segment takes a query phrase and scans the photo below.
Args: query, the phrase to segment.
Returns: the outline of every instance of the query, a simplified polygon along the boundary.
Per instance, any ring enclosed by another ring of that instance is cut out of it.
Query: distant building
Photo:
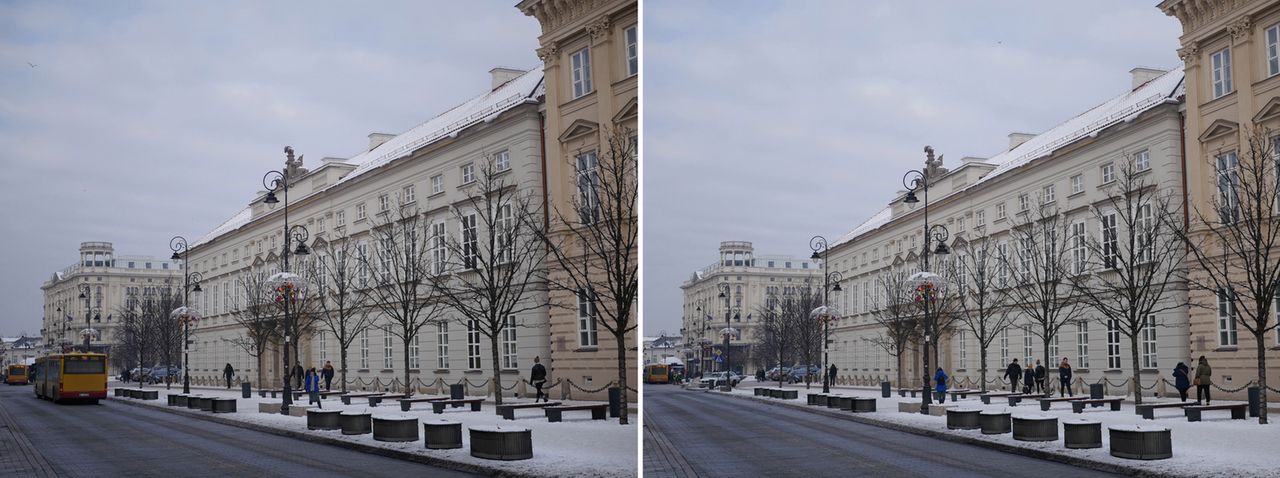
[[[44,350],[41,337],[37,336],[32,337],[26,336],[19,337],[0,338],[0,367],[15,364],[27,364],[34,363],[34,359]]]
[[[682,339],[679,335],[673,336],[664,335],[657,337],[645,337],[643,345],[643,365],[666,363],[672,363],[672,359],[679,363],[683,363],[683,359],[681,355],[681,350],[684,346]]]

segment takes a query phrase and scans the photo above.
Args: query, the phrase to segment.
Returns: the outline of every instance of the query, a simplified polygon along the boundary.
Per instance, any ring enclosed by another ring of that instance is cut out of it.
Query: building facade
[[[1070,227],[1073,235],[1098,237],[1106,232],[1092,211],[1105,208],[1124,164],[1135,164],[1143,181],[1163,194],[1182,195],[1180,98],[1183,90],[1183,73],[1138,68],[1132,71],[1132,89],[1040,134],[1011,133],[1009,149],[990,158],[965,157],[948,169],[927,148],[930,183],[927,197],[929,225],[944,225],[951,235],[947,242],[953,254],[983,238],[1000,257],[1015,257],[1011,228],[1034,210],[1047,211]],[[911,387],[920,386],[922,361],[919,341],[913,341],[896,357],[881,345],[888,334],[875,315],[886,308],[886,292],[878,281],[890,273],[908,276],[923,269],[920,254],[925,247],[923,205],[905,203],[906,191],[900,191],[888,206],[835,242],[829,252],[830,269],[842,274],[841,291],[833,301],[843,316],[834,323],[831,358],[840,370],[840,380],[868,384],[885,380]],[[1030,319],[1011,309],[1011,326],[998,335],[988,350],[988,382],[1001,378],[1004,368],[1015,357],[1024,365],[1038,360],[1051,370],[1064,356],[1073,364],[1076,379],[1091,383],[1104,379],[1118,389],[1132,374],[1129,340],[1097,312],[1089,309],[1061,328],[1050,344],[1048,357],[1043,357],[1043,340],[1035,335]],[[1147,396],[1165,390],[1161,381],[1176,362],[1188,360],[1187,309],[1179,306],[1154,318],[1155,324],[1142,333],[1140,371]],[[944,368],[959,386],[977,386],[980,368],[978,340],[961,325],[955,324],[936,339],[937,361],[930,357],[930,365]],[[1008,270],[1001,287],[1021,287],[1018,270]],[[930,271],[940,271],[951,257],[933,255]],[[1163,298],[1169,305],[1185,302],[1185,293],[1173,292]],[[897,383],[899,370],[907,383]],[[1077,247],[1064,240],[1063,247]]]
[[[0,367],[15,364],[32,364],[39,355],[45,351],[44,345],[41,337],[37,336],[33,337],[25,336],[19,337],[10,337],[0,338]]]
[[[638,2],[634,0],[523,0],[516,7],[522,12],[537,19],[542,27],[538,55],[543,60],[546,79],[545,117],[546,150],[545,167],[548,211],[573,212],[575,199],[579,192],[579,175],[595,169],[599,159],[609,154],[609,136],[620,131],[634,136],[638,134],[639,89],[639,55]],[[618,381],[618,346],[627,349],[627,386],[636,391],[638,332],[632,330],[624,344],[619,344],[597,323],[602,318],[575,291],[554,287],[549,294],[552,306],[550,314],[552,348],[551,379],[566,378],[593,392],[588,397],[605,398],[605,385]],[[566,272],[553,261],[548,266],[554,282]],[[552,219],[553,233],[563,234],[565,230]],[[629,252],[631,264],[637,264],[638,250]],[[634,312],[632,325],[638,327],[640,317]]]
[[[681,286],[683,293],[683,315],[681,335],[684,339],[683,356],[689,375],[724,370],[726,358],[731,369],[748,375],[775,365],[775,360],[753,353],[753,346],[757,341],[758,311],[766,307],[768,297],[782,297],[815,287],[821,287],[822,272],[818,262],[809,259],[784,256],[755,256],[752,243],[745,241],[723,241],[719,246],[719,261],[696,271]],[[723,331],[727,328],[733,329],[727,357],[725,353]],[[729,293],[722,296],[727,287]]]
[[[1280,135],[1280,59],[1276,56],[1280,45],[1280,3],[1273,0],[1164,0],[1157,6],[1165,13],[1178,19],[1183,27],[1178,54],[1184,62],[1186,74],[1186,148],[1187,196],[1192,208],[1213,221],[1223,171],[1230,169],[1242,182],[1250,179],[1245,169],[1252,160],[1249,144],[1251,134]],[[1268,362],[1273,365],[1280,356],[1280,332],[1270,330],[1260,345],[1240,323],[1259,311],[1249,300],[1220,301],[1217,291],[1200,287],[1190,290],[1190,300],[1195,305],[1190,314],[1191,355],[1206,357],[1213,366],[1214,384],[1229,392],[1224,397],[1245,398],[1244,386],[1258,378],[1258,349],[1264,347]],[[1191,232],[1203,234],[1206,226],[1192,213]],[[1190,264],[1192,277],[1203,277],[1205,272],[1192,257]],[[1269,365],[1267,384],[1280,380],[1280,370]],[[1280,300],[1272,308],[1272,327],[1280,317]],[[1269,162],[1275,146],[1260,156]],[[1280,139],[1269,138],[1273,145],[1280,145]],[[1271,257],[1272,264],[1280,261],[1280,257]],[[1274,191],[1275,184],[1264,186]]]
[[[181,279],[180,265],[174,261],[150,256],[115,256],[112,243],[99,241],[82,242],[79,249],[79,260],[74,264],[54,273],[41,286],[43,297],[43,318],[41,334],[44,340],[43,347],[46,352],[69,350],[83,345],[82,331],[92,328],[99,335],[90,342],[94,352],[109,353],[117,340],[119,310],[127,305],[129,299],[158,295],[165,289],[180,287]],[[110,366],[113,376],[123,364],[120,360],[112,360]]]
[[[518,196],[543,197],[540,98],[543,94],[543,73],[497,68],[491,71],[490,90],[399,135],[373,133],[367,151],[348,159],[326,158],[310,169],[302,167],[302,157],[288,160],[288,225],[304,225],[311,235],[308,244],[315,252],[339,240],[355,242],[354,255],[370,258],[378,240],[370,231],[384,215],[404,214],[417,217],[423,228],[413,244],[428,250],[433,264],[452,263],[444,243],[454,238],[462,243],[478,234],[474,211],[468,216],[473,189],[488,169]],[[269,276],[282,270],[284,207],[265,203],[265,190],[234,216],[190,245],[190,268],[202,275],[202,294],[193,297],[193,303],[203,316],[192,336],[191,373],[206,380],[218,377],[227,362],[246,378],[254,379],[261,368],[268,388],[281,382],[283,357],[278,341],[256,360],[235,344],[246,331],[235,319],[247,303],[241,278]],[[491,391],[491,345],[475,323],[461,319],[462,314],[449,308],[436,315],[409,343],[409,382],[414,387],[431,387],[438,379],[450,384],[468,381],[474,391]],[[528,311],[513,315],[499,342],[504,395],[521,394],[534,358],[550,355],[545,286],[534,283],[523,299]],[[348,378],[351,388],[403,388],[404,371],[403,341],[386,330],[390,319],[370,306],[373,326],[360,334],[349,349]],[[339,342],[323,326],[317,326],[300,340],[298,364],[319,369],[327,360],[341,370]],[[292,270],[299,271],[305,258],[294,256]],[[434,274],[469,273],[437,269]],[[375,273],[361,268],[358,277]],[[375,285],[370,279],[362,287]]]

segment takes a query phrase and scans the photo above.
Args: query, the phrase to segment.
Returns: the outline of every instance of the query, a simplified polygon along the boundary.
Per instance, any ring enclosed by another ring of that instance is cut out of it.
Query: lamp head
[[[907,204],[914,204],[920,202],[916,196],[913,191],[909,191],[905,197],[903,202]]]
[[[275,195],[274,196],[274,192],[268,192],[264,200],[264,203],[269,204],[275,204],[279,202]]]
[[[177,251],[174,251],[170,259],[173,260],[180,260],[181,258]]]

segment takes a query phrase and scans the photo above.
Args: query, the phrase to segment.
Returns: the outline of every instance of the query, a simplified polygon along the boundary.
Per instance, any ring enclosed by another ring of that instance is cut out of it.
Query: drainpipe
[[[1189,229],[1188,191],[1187,178],[1186,135],[1185,131],[1186,125],[1185,111],[1179,115],[1180,123],[1179,131],[1180,135],[1180,154],[1182,182],[1182,205],[1184,216],[1184,232]]]
[[[546,144],[546,118],[545,113],[539,114],[540,126],[539,132],[540,134],[540,144],[542,191],[542,202],[544,214],[544,230],[549,231],[549,217],[552,211],[549,207],[548,194],[548,178]]]

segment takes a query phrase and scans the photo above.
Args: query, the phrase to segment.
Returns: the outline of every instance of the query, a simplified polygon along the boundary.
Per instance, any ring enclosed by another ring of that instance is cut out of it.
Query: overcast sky
[[[40,285],[56,270],[76,263],[80,241],[113,241],[117,255],[169,256],[168,239],[179,233],[194,242],[244,206],[261,187],[262,174],[284,166],[283,146],[291,144],[312,168],[325,156],[350,157],[366,149],[368,132],[400,133],[490,88],[488,70],[494,67],[541,68],[535,53],[539,24],[513,7],[516,1],[380,2],[170,2],[0,2],[0,229],[0,336],[39,332],[42,314]]]
[[[923,166],[923,147],[931,144],[952,168],[965,156],[990,157],[1008,148],[1008,132],[1041,132],[1130,89],[1130,68],[1141,66],[1169,69],[1177,66],[1179,23],[1154,7],[1156,1],[990,2],[791,2],[750,1],[732,6],[673,0],[645,0],[644,181],[644,335],[679,334],[682,313],[680,284],[696,269],[716,262],[720,240],[753,241],[756,254],[809,255],[808,239],[818,233],[834,241],[887,204],[907,170]]]

